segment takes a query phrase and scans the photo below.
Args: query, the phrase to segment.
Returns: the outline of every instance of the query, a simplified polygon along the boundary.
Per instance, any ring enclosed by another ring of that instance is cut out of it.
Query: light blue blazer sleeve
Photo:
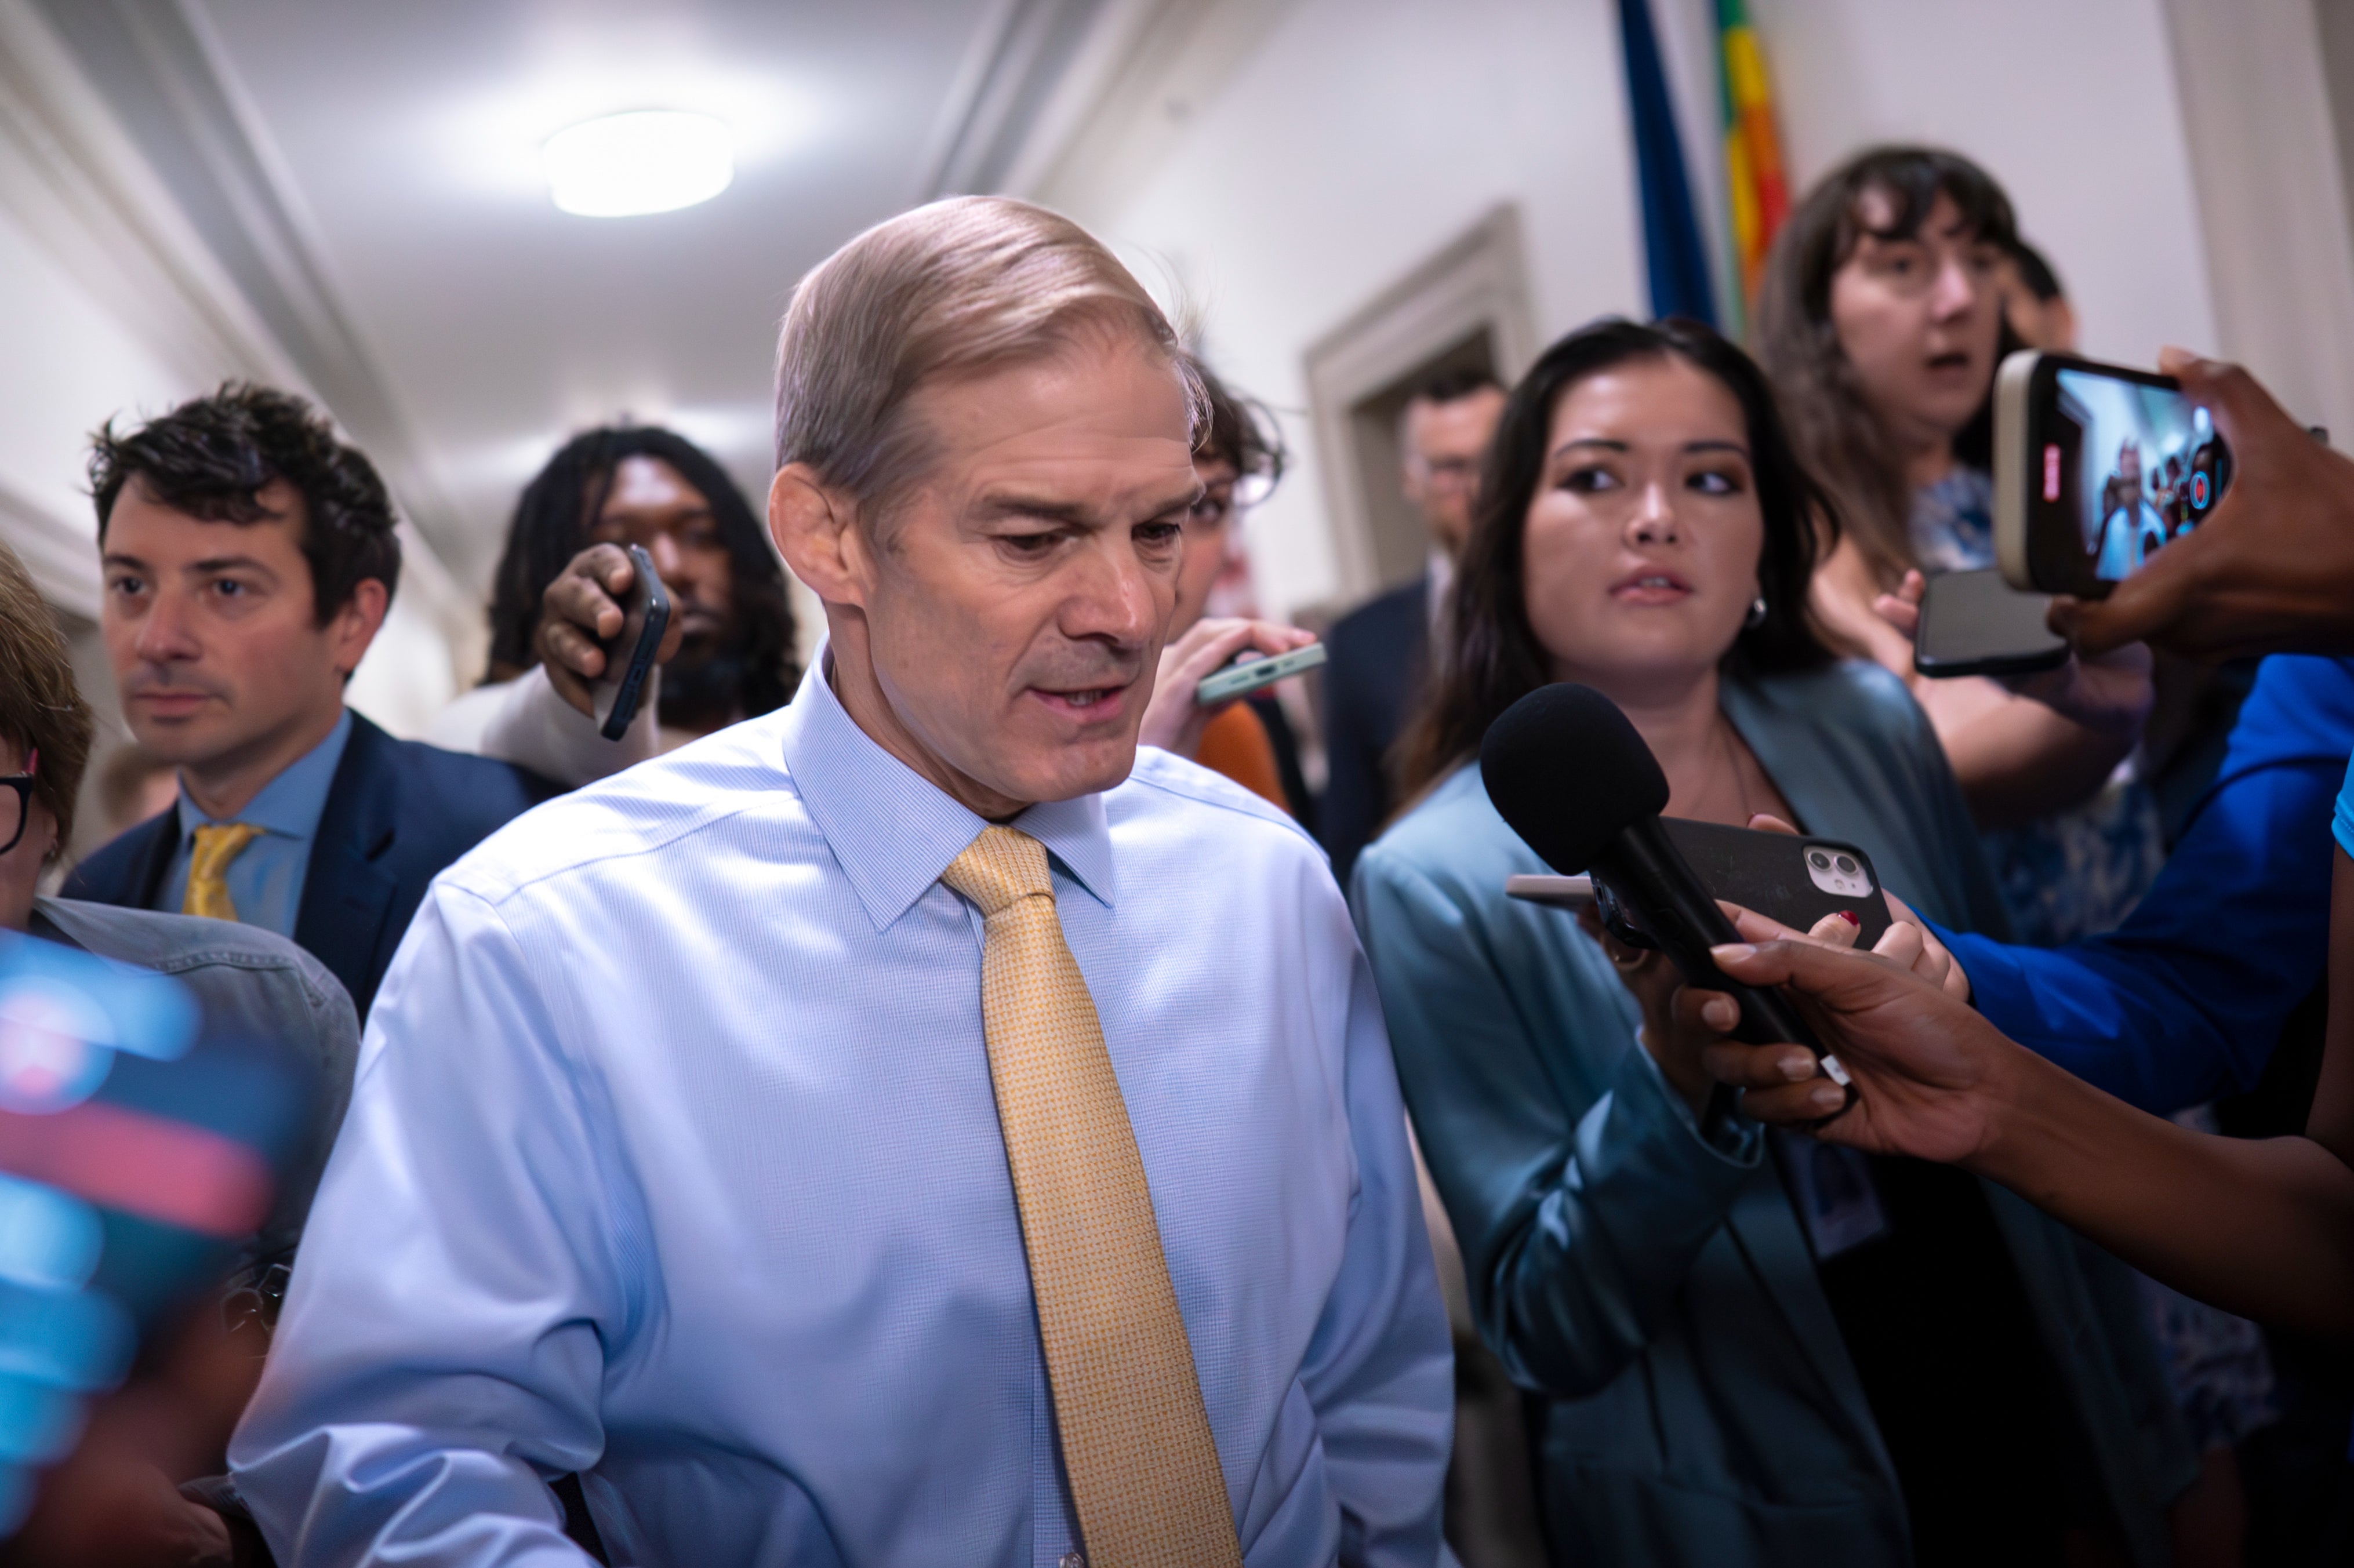
[[[1469,768],[1362,857],[1354,879],[1356,916],[1378,980],[1398,1065],[1426,1159],[1456,1227],[1482,1334],[1519,1382],[1568,1398],[1600,1391],[1647,1346],[1690,1270],[1763,1155],[1754,1125],[1711,1142],[1633,1038],[1636,1009],[1600,949],[1562,912],[1504,899],[1506,875],[1543,869],[1496,816]]]
[[[235,1478],[281,1563],[320,1565],[412,1559],[449,1564],[578,1564],[588,1561],[561,1535],[559,1510],[544,1478],[588,1467],[600,1454],[599,1387],[607,1353],[628,1340],[636,1313],[616,1232],[633,1202],[598,1157],[593,1097],[567,1067],[514,939],[487,904],[444,881],[427,898],[372,1016],[347,1120],[320,1187],[266,1373],[230,1447]],[[326,1414],[367,1411],[364,1424]]]

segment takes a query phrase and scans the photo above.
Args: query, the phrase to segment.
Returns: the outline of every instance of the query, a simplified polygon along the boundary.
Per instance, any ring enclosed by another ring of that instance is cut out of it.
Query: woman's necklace
[[[1746,827],[1755,813],[1753,810],[1744,770],[1741,764],[1739,753],[1735,747],[1734,727],[1720,711],[1718,717],[1719,733],[1728,768],[1736,792],[1741,813],[1737,825]]]

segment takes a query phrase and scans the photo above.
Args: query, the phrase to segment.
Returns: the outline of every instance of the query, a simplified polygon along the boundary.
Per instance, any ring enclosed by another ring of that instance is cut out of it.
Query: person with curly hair
[[[133,736],[179,770],[177,805],[113,840],[79,866],[64,890],[70,898],[234,920],[291,938],[335,974],[363,1018],[431,877],[499,827],[555,791],[547,781],[509,763],[395,739],[345,705],[345,685],[382,624],[399,578],[400,556],[391,500],[374,466],[302,397],[234,382],[125,432],[110,423],[96,434],[89,469],[104,574],[101,625]]]
[[[749,502],[716,461],[684,437],[662,427],[624,424],[585,430],[562,446],[522,492],[493,582],[488,667],[482,683],[443,710],[428,735],[436,744],[506,758],[567,784],[582,785],[719,728],[782,707],[801,676],[786,576]],[[618,743],[603,740],[591,718],[594,683],[606,674],[606,643],[620,632],[632,570],[625,548],[644,546],[673,604],[672,626],[639,719]]]

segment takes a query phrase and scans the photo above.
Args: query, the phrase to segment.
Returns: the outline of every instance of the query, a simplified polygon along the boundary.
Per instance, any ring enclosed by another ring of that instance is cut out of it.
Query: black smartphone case
[[[1827,915],[1844,911],[1856,916],[1859,927],[1857,947],[1870,948],[1888,931],[1892,919],[1876,871],[1862,849],[1843,842],[1806,835],[1796,836],[1677,818],[1661,818],[1662,827],[1702,885],[1713,896],[1765,915],[1803,932]],[[1808,873],[1805,854],[1814,848],[1853,857],[1872,891],[1861,896],[1843,895],[1819,887]],[[1633,946],[1652,947],[1649,937],[1630,922],[1605,882],[1596,879],[1599,913],[1615,936]]]

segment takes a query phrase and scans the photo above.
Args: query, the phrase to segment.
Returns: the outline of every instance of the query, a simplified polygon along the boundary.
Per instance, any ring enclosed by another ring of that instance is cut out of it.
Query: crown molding
[[[346,313],[295,190],[196,0],[0,0],[0,201],[116,320],[194,387],[237,376],[301,391],[321,405],[380,468],[406,514],[404,576],[423,609],[445,625],[480,618],[478,599],[456,585],[437,546],[460,525],[392,390]]]

